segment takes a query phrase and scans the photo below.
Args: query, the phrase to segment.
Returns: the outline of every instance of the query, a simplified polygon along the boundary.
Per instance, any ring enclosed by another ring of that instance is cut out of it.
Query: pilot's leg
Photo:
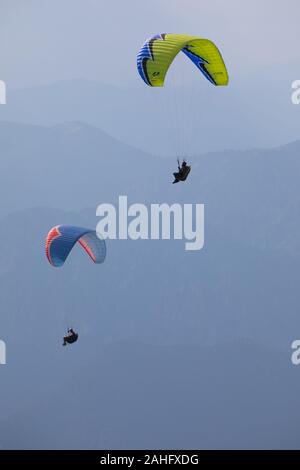
[[[179,182],[178,175],[179,177],[179,173],[175,172],[174,171],[173,175],[175,179],[173,182],[174,183],[172,184],[177,183]]]

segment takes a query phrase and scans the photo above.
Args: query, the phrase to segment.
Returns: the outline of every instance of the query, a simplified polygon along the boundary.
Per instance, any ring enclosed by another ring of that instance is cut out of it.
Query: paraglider
[[[72,344],[78,340],[78,334],[71,328],[69,328],[66,336],[64,336],[63,341],[63,346],[66,346],[68,344]]]
[[[50,264],[55,267],[62,267],[72,249],[77,242],[83,247],[94,263],[99,264],[104,262],[106,255],[106,245],[104,240],[99,238],[99,236],[95,230],[80,227],[65,225],[59,225],[52,228],[49,232],[46,238],[46,255]]]
[[[197,68],[206,79],[213,85],[220,87],[228,85],[229,78],[226,66],[218,47],[210,40],[196,36],[177,34],[162,33],[152,37],[144,43],[137,55],[137,70],[143,81],[150,87],[165,87],[169,69],[173,67],[173,62],[181,51]],[[188,155],[187,148],[190,143],[189,137],[195,124],[194,115],[191,111],[188,102],[197,102],[190,99],[195,88],[190,80],[183,80],[187,68],[183,62],[182,67],[182,81],[179,87],[171,85],[172,73],[169,81],[170,92],[164,92],[165,105],[159,105],[161,100],[156,103],[161,107],[157,112],[164,113],[166,108],[166,124],[164,135],[168,136],[167,129],[170,125],[174,137],[171,141],[172,146],[176,146],[172,151],[176,151],[177,155]],[[183,162],[182,166],[178,166],[178,172],[173,173],[175,179],[173,183],[185,181],[192,167]],[[167,105],[168,95],[171,97],[169,109]],[[174,68],[174,78],[176,78],[178,69]],[[200,103],[197,110],[197,116],[201,106]],[[171,98],[172,88],[175,93]],[[184,93],[185,81],[187,88]]]
[[[99,264],[104,262],[106,255],[106,245],[104,240],[100,238],[96,231],[80,227],[65,225],[59,225],[52,228],[49,232],[46,238],[45,248],[47,258],[50,264],[55,267],[61,267],[65,262],[72,249],[77,242],[83,247],[94,263]],[[72,328],[68,328],[67,334],[63,337],[63,345],[72,344],[78,340],[78,335]]]
[[[187,165],[186,161],[184,159],[181,165],[180,166],[179,158],[178,161],[178,172],[174,172],[173,175],[175,179],[174,178],[173,184],[176,183],[178,183],[180,181],[185,181],[190,172],[191,168],[191,166]]]
[[[194,36],[175,34],[168,34],[164,33],[155,35],[146,41],[139,52],[137,58],[137,66],[139,74],[146,84],[153,87],[163,87],[168,69],[179,52],[182,51],[196,66],[211,83],[217,86],[226,86],[229,80],[227,70],[221,54],[216,45],[210,40]]]

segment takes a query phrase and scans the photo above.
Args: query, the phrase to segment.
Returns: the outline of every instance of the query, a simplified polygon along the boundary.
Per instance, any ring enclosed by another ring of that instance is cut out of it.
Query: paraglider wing
[[[78,240],[81,245],[86,251],[95,263],[99,264],[103,262],[106,256],[106,246],[105,241],[99,238],[95,231],[90,231],[84,235]]]
[[[96,231],[80,227],[64,225],[59,225],[52,228],[49,232],[46,239],[46,255],[50,264],[56,267],[61,267],[64,263],[76,242],[79,242],[94,262],[98,264],[104,262],[106,255],[106,242],[98,237]]]
[[[228,84],[228,75],[226,67],[220,52],[216,46],[212,41],[194,36],[171,34],[158,34],[146,41],[139,52],[137,58],[137,67],[140,75],[147,85],[158,87],[163,86],[166,74],[176,55],[181,51],[190,59],[210,82],[217,86],[224,86]]]

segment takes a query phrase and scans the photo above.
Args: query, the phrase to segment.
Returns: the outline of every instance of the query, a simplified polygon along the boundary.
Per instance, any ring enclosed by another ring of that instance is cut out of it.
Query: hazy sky
[[[137,50],[146,38],[158,32],[174,32],[195,34],[210,38],[217,43],[223,54],[230,72],[233,76],[270,71],[270,77],[277,68],[294,71],[300,59],[300,50],[298,46],[300,4],[298,0],[275,1],[269,0],[253,0],[249,2],[238,0],[152,0],[151,2],[139,0],[115,1],[91,0],[0,0],[0,39],[1,43],[0,78],[4,80],[12,87],[18,87],[47,84],[59,80],[83,78],[120,85],[134,82],[137,78],[135,63]]]
[[[259,146],[273,147],[299,139],[299,106],[291,104],[291,81],[300,78],[299,0],[0,0],[0,80],[5,80],[9,91],[6,105],[0,107],[1,178],[0,193],[2,215],[0,254],[0,338],[7,342],[7,366],[0,368],[0,448],[206,448],[299,448],[299,370],[290,364],[291,344],[300,335],[300,241],[299,142],[280,149],[233,152],[224,149],[252,149]],[[44,253],[44,237],[53,224],[96,226],[95,209],[100,202],[115,203],[119,194],[128,195],[130,202],[205,203],[205,247],[201,252],[185,253],[180,241],[109,241],[106,264],[96,267],[78,250],[61,271],[49,266]],[[180,94],[184,109],[179,109],[171,88],[151,89],[139,79],[136,69],[136,53],[146,38],[160,32],[181,32],[210,38],[219,46],[229,70],[230,87],[213,87],[191,66],[185,69],[197,85]],[[191,157],[192,172],[186,185],[171,185],[177,157]],[[78,329],[80,340],[73,348],[62,348],[62,338],[68,325]],[[159,160],[123,144],[124,141],[151,154],[171,157]],[[201,156],[212,149],[222,153]],[[61,80],[66,82],[38,88]],[[82,125],[75,124],[66,121],[83,121]],[[118,139],[114,141],[101,130]],[[9,90],[28,87],[32,90]]]

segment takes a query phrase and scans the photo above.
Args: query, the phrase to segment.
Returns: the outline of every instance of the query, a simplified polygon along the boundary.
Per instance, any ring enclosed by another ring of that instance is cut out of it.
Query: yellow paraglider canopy
[[[139,52],[137,59],[137,65],[139,73],[144,81],[150,86],[159,87],[164,86],[165,77],[169,68],[177,54],[181,51],[187,55],[210,82],[217,86],[226,86],[229,80],[228,73],[220,51],[212,41],[194,36],[175,34],[159,34],[146,41]]]

